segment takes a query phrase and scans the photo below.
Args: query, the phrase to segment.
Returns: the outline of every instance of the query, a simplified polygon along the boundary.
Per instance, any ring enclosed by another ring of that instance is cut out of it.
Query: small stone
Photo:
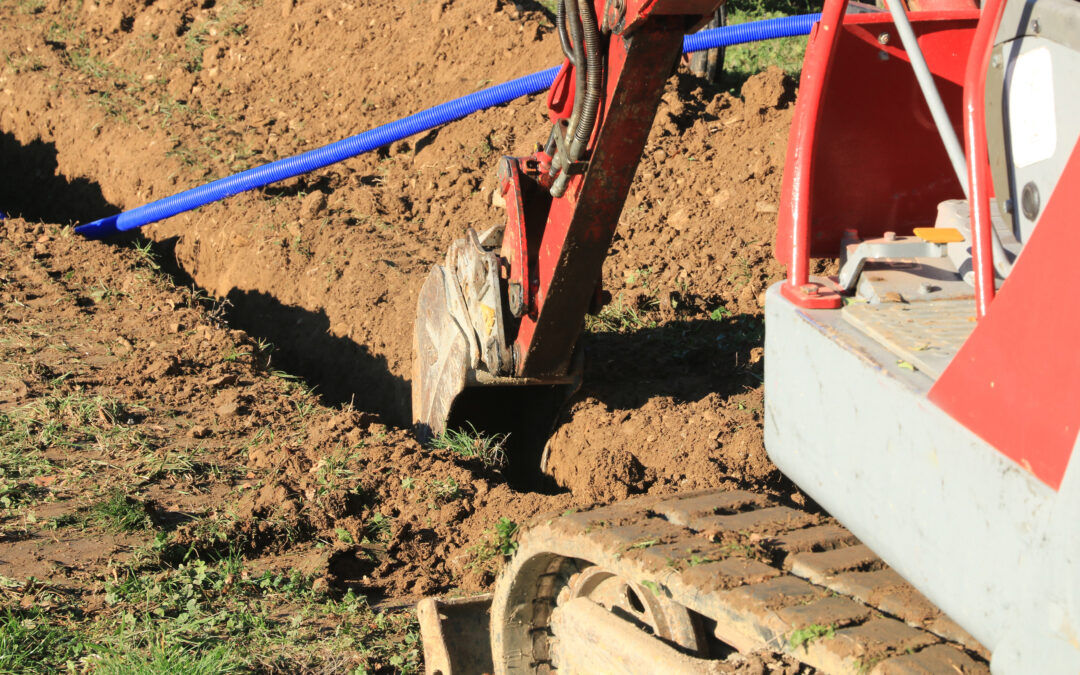
[[[189,434],[192,438],[200,439],[208,437],[211,433],[209,428],[205,426],[201,425],[190,427]]]
[[[235,390],[227,390],[221,392],[214,400],[215,407],[214,412],[221,417],[231,417],[239,415],[245,411],[243,407],[245,402]]]
[[[230,400],[223,403],[216,408],[215,411],[220,417],[227,417],[236,416],[239,412],[239,403],[235,400]]]
[[[886,292],[881,298],[882,302],[904,303],[905,301],[903,297],[900,293],[896,292]]]
[[[224,386],[235,384],[237,377],[233,374],[227,374],[212,380],[208,384],[213,388],[218,388]]]
[[[323,192],[316,190],[305,197],[301,205],[301,215],[305,218],[316,218],[326,209],[327,203],[327,197]]]

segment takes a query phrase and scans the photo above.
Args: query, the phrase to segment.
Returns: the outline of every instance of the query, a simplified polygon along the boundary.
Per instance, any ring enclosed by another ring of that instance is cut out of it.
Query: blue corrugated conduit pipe
[[[121,213],[78,226],[75,231],[88,238],[96,239],[159,221],[242,192],[258,188],[322,168],[462,118],[481,110],[503,104],[520,97],[541,92],[550,87],[560,68],[555,67],[475,92],[323,147],[238,173]],[[684,53],[778,38],[807,35],[821,16],[817,13],[751,22],[702,31],[684,38]]]

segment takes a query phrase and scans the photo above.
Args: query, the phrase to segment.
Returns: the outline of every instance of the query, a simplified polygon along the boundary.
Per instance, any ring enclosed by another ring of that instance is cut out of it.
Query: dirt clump
[[[733,484],[758,489],[791,491],[766,455],[761,438],[763,403],[762,387],[763,292],[783,272],[771,255],[780,183],[792,108],[782,94],[794,83],[776,68],[750,78],[743,88],[745,101],[728,93],[707,94],[694,79],[680,77],[669,84],[605,267],[603,282],[613,301],[593,320],[585,339],[586,369],[584,388],[549,444],[549,467],[559,484],[604,502],[638,492],[711,487]],[[764,108],[761,92],[774,92]]]

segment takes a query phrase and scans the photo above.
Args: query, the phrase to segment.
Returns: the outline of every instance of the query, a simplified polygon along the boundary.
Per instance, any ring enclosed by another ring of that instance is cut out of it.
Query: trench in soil
[[[376,511],[395,520],[391,554],[361,582],[368,591],[401,597],[452,587],[483,589],[491,579],[463,568],[460,561],[501,516],[522,523],[540,512],[611,501],[635,494],[724,486],[762,490],[782,499],[802,499],[768,460],[762,442],[761,300],[766,286],[782,274],[771,253],[794,83],[776,70],[751,78],[736,96],[680,71],[667,87],[602,275],[613,301],[585,332],[586,368],[583,387],[558,416],[547,450],[550,476],[560,495],[512,491],[502,476],[422,450],[409,438],[409,374],[415,297],[429,269],[467,226],[482,227],[505,217],[490,201],[498,156],[525,154],[548,133],[541,96],[524,99],[308,176],[233,198],[143,229],[178,286],[195,285],[249,342],[273,342],[265,370],[285,370],[319,393],[326,425],[301,448],[274,447],[242,458],[254,472],[280,470],[249,510],[253,521],[271,516],[275,502],[308,508],[306,473],[348,433],[365,439],[362,479],[373,497],[362,504],[344,503],[305,525],[315,532],[352,531]],[[557,60],[558,41],[535,8],[490,7],[479,0],[461,0],[441,7],[442,21],[432,23],[429,5],[333,11],[340,24],[325,20],[325,9],[301,4],[282,22],[279,6],[242,9],[245,35],[224,31],[219,7],[116,5],[125,20],[111,26],[111,9],[79,18],[110,65],[148,83],[140,92],[180,102],[166,122],[151,104],[119,115],[101,103],[100,85],[73,78],[49,96],[39,95],[69,67],[64,48],[34,49],[44,67],[10,75],[18,82],[0,121],[4,141],[5,183],[19,186],[0,208],[50,223],[86,222],[240,169],[318,145],[479,87]],[[173,18],[189,28],[207,23],[203,64],[193,72],[167,60],[184,49],[182,36],[163,33],[149,56],[130,53],[119,33],[139,34]],[[236,396],[254,427],[295,404],[240,381],[213,396]],[[458,504],[441,504],[430,515],[400,483],[403,478],[440,480],[453,476],[467,496]],[[514,51],[515,59],[477,57],[479,43]],[[224,404],[198,398],[209,409],[191,411],[197,428]],[[288,64],[252,77],[245,62]],[[391,11],[396,20],[371,22],[367,12]],[[132,91],[118,75],[108,91]],[[433,560],[429,571],[403,560]],[[197,393],[206,387],[193,372],[190,384]],[[387,45],[386,53],[364,51],[371,44]],[[371,68],[347,68],[362,56]]]

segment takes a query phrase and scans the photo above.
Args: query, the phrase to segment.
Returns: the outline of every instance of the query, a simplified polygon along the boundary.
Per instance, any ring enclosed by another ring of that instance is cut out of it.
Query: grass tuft
[[[150,518],[144,505],[137,500],[126,495],[121,490],[115,490],[106,500],[91,507],[90,513],[93,520],[111,531],[125,533],[134,532],[149,529],[152,524]]]
[[[809,644],[818,639],[830,639],[835,637],[835,625],[828,625],[812,624],[801,629],[796,630],[791,633],[788,640],[789,646],[793,649]]]
[[[507,460],[505,446],[509,434],[499,434],[485,435],[477,430],[470,422],[469,429],[447,430],[436,436],[431,442],[431,447],[435,449],[444,449],[464,459],[477,460],[487,469],[501,469],[506,466]]]
[[[64,668],[78,659],[87,651],[81,635],[56,621],[55,617],[46,614],[37,608],[25,609],[8,608],[0,610],[0,673],[42,672]]]

